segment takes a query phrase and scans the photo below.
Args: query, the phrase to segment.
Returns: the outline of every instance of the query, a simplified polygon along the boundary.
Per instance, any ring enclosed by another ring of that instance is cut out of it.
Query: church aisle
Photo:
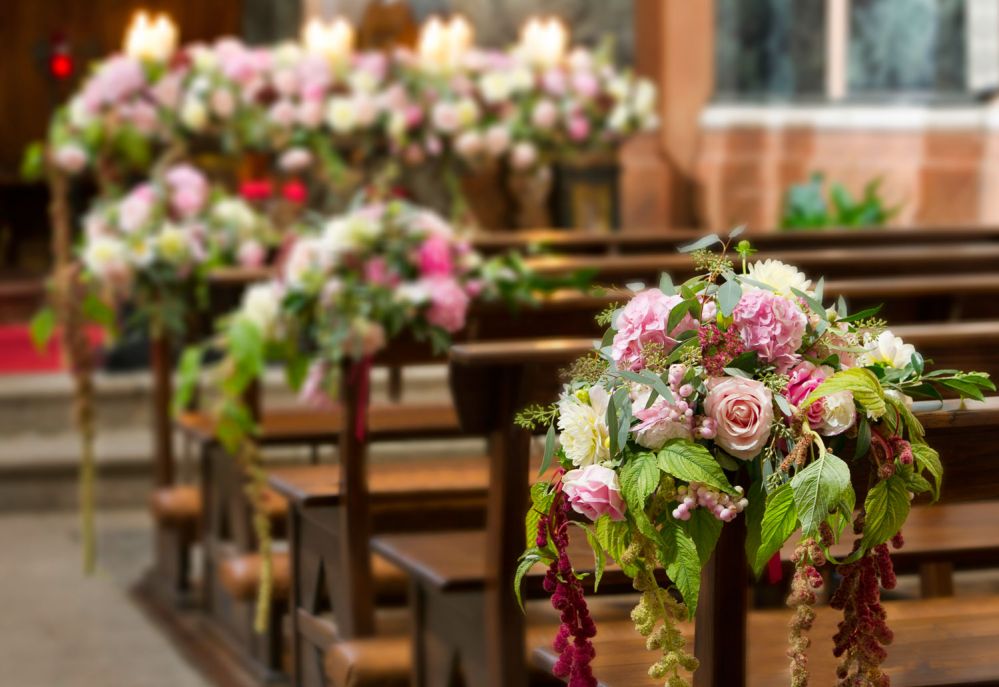
[[[47,514],[25,513],[0,517],[0,638],[0,687],[200,687],[206,684],[129,598],[129,588],[149,565],[151,548],[148,514],[143,510],[106,512],[99,514],[100,558],[98,573],[91,579],[81,574],[78,520],[74,512]]]

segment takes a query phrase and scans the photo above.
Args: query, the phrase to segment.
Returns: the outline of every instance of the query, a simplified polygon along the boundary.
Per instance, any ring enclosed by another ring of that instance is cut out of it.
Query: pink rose
[[[386,260],[380,256],[370,258],[365,264],[364,269],[365,281],[377,285],[389,285],[392,281],[392,275],[390,274]]]
[[[127,234],[131,234],[140,228],[150,219],[155,198],[155,192],[150,184],[144,183],[137,187],[127,195],[118,207],[118,223],[121,229]]]
[[[551,69],[543,74],[542,79],[542,86],[546,92],[554,96],[561,96],[565,95],[567,88],[567,80],[564,72],[556,69]]]
[[[251,268],[260,267],[264,262],[266,258],[266,249],[259,241],[253,240],[249,240],[242,243],[239,248],[237,257],[238,261],[241,266]]]
[[[572,83],[573,88],[576,93],[585,99],[592,99],[599,93],[599,82],[596,76],[592,72],[584,71],[579,71],[573,74]]]
[[[584,115],[576,113],[570,118],[568,124],[568,129],[569,137],[574,141],[583,141],[590,135],[590,126],[589,122]]]
[[[287,150],[279,157],[278,166],[282,171],[290,173],[297,172],[305,169],[312,164],[312,155],[308,149],[300,147],[295,147]]]
[[[771,391],[758,381],[736,377],[726,377],[713,379],[709,384],[710,388],[704,402],[705,413],[716,422],[715,442],[731,455],[742,460],[748,460],[759,454],[769,440],[773,415]]]
[[[781,371],[788,369],[798,361],[796,353],[802,344],[802,337],[807,324],[807,318],[795,302],[764,290],[752,290],[744,293],[733,313],[734,324],[747,348],[756,351],[764,362],[774,363]]]
[[[236,103],[235,98],[230,90],[223,88],[218,88],[212,92],[209,98],[209,104],[212,111],[219,118],[225,120],[232,116],[236,108]]]
[[[298,114],[297,109],[291,101],[287,100],[279,100],[271,106],[268,112],[268,118],[280,127],[291,127],[295,122]]]
[[[612,357],[621,367],[638,370],[644,367],[643,352],[645,347],[651,344],[662,346],[666,353],[678,343],[674,337],[685,331],[695,328],[697,323],[687,313],[672,332],[665,332],[671,309],[684,300],[679,295],[667,296],[658,289],[647,289],[632,298],[621,313],[617,323],[617,332],[612,343]]]
[[[57,148],[54,154],[54,160],[56,165],[62,170],[70,174],[76,174],[83,170],[88,161],[87,153],[82,147],[73,143],[68,143]]]
[[[165,180],[171,192],[170,203],[174,211],[183,218],[189,218],[202,210],[208,197],[208,183],[204,175],[191,165],[181,164],[173,167],[166,173]]]
[[[595,464],[566,472],[562,478],[563,491],[573,509],[593,521],[606,514],[613,520],[619,521],[624,519],[627,506],[621,494],[617,474],[610,468]]]
[[[460,124],[458,111],[452,103],[446,102],[438,102],[433,108],[431,116],[435,128],[439,131],[446,134],[452,133],[458,128]]]
[[[490,154],[494,156],[502,155],[509,148],[511,141],[511,133],[509,128],[503,124],[495,124],[486,131],[485,138],[486,146]]]
[[[533,109],[531,117],[532,123],[536,128],[543,130],[549,130],[554,126],[558,117],[558,107],[550,100],[544,99],[537,102]]]
[[[452,275],[454,268],[450,243],[443,235],[433,234],[425,240],[419,249],[418,255],[420,271],[424,277],[447,277]]]
[[[323,119],[323,105],[321,101],[305,100],[299,106],[296,114],[297,122],[308,128],[315,128],[319,126]]]
[[[531,168],[538,160],[538,153],[537,149],[532,143],[526,142],[520,142],[515,145],[511,154],[511,163],[514,168],[518,170],[525,170]]]
[[[454,278],[436,277],[427,280],[423,280],[429,291],[431,304],[426,316],[429,323],[442,328],[450,334],[463,329],[469,304],[469,297]]]
[[[789,372],[789,382],[785,394],[792,405],[799,406],[833,371],[827,367],[819,367],[807,361],[803,361],[792,368]],[[807,415],[810,426],[815,430],[821,425],[824,413],[824,402],[821,398],[808,408]]]

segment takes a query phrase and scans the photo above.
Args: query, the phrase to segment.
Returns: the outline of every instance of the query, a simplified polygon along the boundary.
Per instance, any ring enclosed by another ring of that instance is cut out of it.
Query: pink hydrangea
[[[833,371],[827,367],[820,367],[804,360],[789,370],[789,381],[785,394],[792,405],[799,406]],[[816,430],[822,423],[824,414],[824,403],[821,398],[810,406],[807,413],[807,418],[811,427]]]
[[[807,319],[801,309],[795,302],[765,290],[755,290],[744,293],[733,313],[734,324],[747,348],[757,352],[761,360],[775,364],[779,370],[786,370],[798,361],[797,352],[802,344],[802,339],[807,323]]]
[[[624,520],[627,506],[621,494],[617,475],[613,469],[594,464],[587,467],[566,472],[562,478],[563,491],[572,509],[593,521],[606,514],[613,520],[619,521]]]
[[[452,275],[454,268],[450,242],[443,236],[439,234],[431,234],[419,248],[418,253],[419,266],[421,274],[425,277],[447,277]]]
[[[683,300],[679,295],[667,296],[658,289],[649,289],[639,293],[630,300],[620,315],[617,322],[617,332],[612,343],[612,356],[619,366],[637,371],[644,366],[643,353],[645,347],[651,344],[660,346],[668,351],[677,344],[676,335],[696,327],[696,322],[689,314],[685,315],[672,332],[666,332],[670,311]]]
[[[434,277],[424,281],[429,291],[431,304],[426,316],[429,323],[442,328],[450,334],[461,330],[464,326],[469,303],[469,297],[455,279],[447,277]]]
[[[651,406],[634,411],[634,417],[641,422],[632,429],[636,436],[636,442],[643,447],[655,450],[661,449],[668,440],[675,439],[692,439],[692,417],[693,413],[686,401],[682,400],[675,404],[660,400]]]

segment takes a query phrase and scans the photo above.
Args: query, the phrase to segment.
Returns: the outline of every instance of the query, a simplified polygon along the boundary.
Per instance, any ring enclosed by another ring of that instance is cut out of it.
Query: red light
[[[57,52],[50,56],[49,64],[50,74],[55,78],[60,80],[69,78],[72,75],[74,67],[72,58],[67,54],[61,52]]]

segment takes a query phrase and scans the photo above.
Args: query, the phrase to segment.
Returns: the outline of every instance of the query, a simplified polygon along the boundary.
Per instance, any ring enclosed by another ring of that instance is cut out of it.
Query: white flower
[[[250,230],[256,225],[257,218],[252,208],[244,200],[237,198],[225,198],[216,202],[211,209],[211,218],[223,226],[233,228],[243,232]]]
[[[637,83],[634,94],[633,103],[634,110],[642,117],[647,117],[655,114],[657,94],[655,85],[650,81],[646,79],[640,79]]]
[[[156,255],[152,242],[145,238],[140,238],[130,243],[129,248],[131,254],[130,257],[132,264],[140,268],[145,268],[151,265],[155,261]]]
[[[182,262],[188,255],[189,234],[177,225],[166,223],[156,239],[156,252],[164,261],[175,264]]]
[[[396,287],[394,294],[395,299],[399,302],[419,306],[430,301],[430,291],[426,284],[422,282],[406,282]]]
[[[147,192],[143,190],[129,194],[119,205],[118,216],[118,223],[123,232],[129,234],[134,233],[146,223],[151,216],[153,199],[152,194]]]
[[[348,78],[352,92],[369,94],[374,93],[379,84],[378,78],[370,70],[364,69],[357,69],[352,72]]]
[[[312,156],[308,149],[301,147],[296,147],[286,150],[279,158],[278,165],[281,170],[287,172],[296,172],[305,169],[311,165],[312,161]]]
[[[509,75],[503,71],[492,71],[484,75],[480,80],[480,88],[484,99],[487,103],[494,104],[498,104],[509,99],[514,89],[515,85]]]
[[[523,141],[516,144],[513,148],[511,155],[511,163],[514,168],[518,170],[525,170],[531,168],[538,161],[538,152],[536,147],[530,142]]]
[[[895,335],[889,330],[884,330],[876,338],[866,337],[865,342],[865,351],[860,357],[859,362],[860,366],[883,365],[888,367],[901,369],[910,363],[912,356],[915,352],[915,347],[910,344],[905,344],[903,340]]]
[[[511,133],[509,128],[503,124],[495,124],[488,129],[485,136],[486,147],[491,155],[496,156],[502,155],[509,148],[511,140]]]
[[[70,101],[67,109],[69,122],[75,129],[84,129],[93,121],[93,117],[84,100],[79,96],[74,98]]]
[[[79,145],[75,143],[67,143],[58,147],[54,154],[54,160],[56,165],[62,170],[70,174],[75,174],[80,172],[86,165],[88,161],[88,157],[86,151]]]
[[[334,97],[330,99],[327,109],[327,121],[334,132],[343,134],[352,132],[356,124],[356,118],[355,105],[352,99],[344,97]]]
[[[823,436],[835,436],[841,434],[851,428],[855,424],[856,412],[853,395],[850,391],[841,391],[823,396],[824,412],[821,423],[816,429]]]
[[[86,246],[83,257],[84,262],[89,270],[100,278],[105,278],[122,275],[127,272],[127,253],[125,244],[118,239],[106,236],[101,236],[89,242]]]
[[[630,117],[630,113],[626,105],[622,103],[615,106],[607,120],[607,126],[609,130],[618,133],[623,133],[626,131]]]
[[[560,431],[560,441],[567,458],[577,467],[582,467],[607,460],[609,456],[609,434],[606,422],[606,414],[609,397],[605,389],[596,384],[587,392],[563,395],[559,402],[559,414],[558,427]]]
[[[192,131],[198,132],[204,130],[208,123],[208,113],[207,109],[200,99],[195,97],[190,97],[185,99],[180,111],[180,118],[183,124]]]
[[[297,288],[304,288],[308,276],[321,268],[321,258],[324,253],[328,253],[328,246],[324,236],[323,238],[300,238],[293,244],[284,267],[284,280],[291,286]]]
[[[455,148],[460,155],[467,159],[475,158],[483,152],[483,140],[481,134],[473,130],[461,132],[455,141]]]
[[[776,260],[768,259],[764,261],[758,261],[749,265],[747,277],[755,281],[769,286],[779,295],[794,298],[792,288],[807,293],[811,286],[811,281],[795,267]],[[747,283],[743,288],[750,290],[757,288]]]
[[[249,286],[243,295],[240,311],[242,316],[251,322],[262,332],[266,334],[272,330],[279,315],[282,295],[280,285],[274,282],[268,282]]]
[[[457,103],[455,108],[458,124],[463,129],[471,126],[478,121],[480,114],[479,108],[475,101],[470,98],[463,98]]]

